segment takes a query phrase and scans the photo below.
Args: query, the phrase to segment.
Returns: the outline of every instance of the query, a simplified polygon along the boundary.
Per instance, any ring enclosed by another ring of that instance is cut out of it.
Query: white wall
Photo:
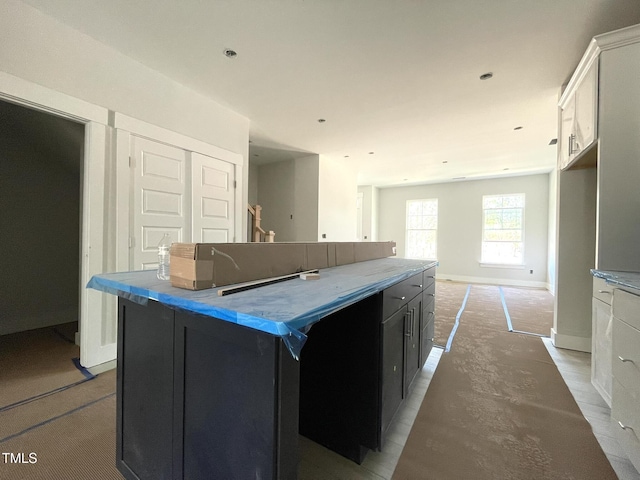
[[[301,158],[294,160],[294,209],[293,216],[294,222],[295,240],[309,242],[316,241],[318,237],[318,224],[319,158],[318,154]]]
[[[555,294],[556,276],[556,244],[557,222],[557,207],[558,185],[557,178],[558,176],[556,168],[549,175],[549,203],[548,226],[548,255],[547,278],[548,287],[547,288],[551,293]]]
[[[318,222],[318,241],[355,241],[357,232],[357,175],[354,169],[343,163],[320,155],[319,165]]]
[[[555,346],[589,352],[591,351],[591,310],[593,278],[590,273],[590,268],[595,268],[597,172],[595,168],[562,170],[558,176],[559,189],[556,264],[557,268],[554,326],[552,330],[552,339]]]
[[[247,164],[249,120],[124,55],[16,0],[4,0],[0,17],[0,69],[7,73],[89,102],[203,141],[242,155]],[[246,167],[243,172],[245,192],[248,173]]]
[[[437,198],[439,207],[437,256],[439,261],[438,278],[449,278],[455,280],[546,287],[547,279],[548,220],[549,208],[549,174],[460,182],[379,189],[379,241],[396,241],[399,258],[405,255],[405,235],[406,201],[412,199],[424,199]],[[525,268],[493,268],[480,266],[482,227],[482,196],[487,195],[525,193]]]
[[[249,164],[248,182],[247,195],[249,204],[254,205],[258,202],[258,189],[259,171],[259,167],[254,164]]]

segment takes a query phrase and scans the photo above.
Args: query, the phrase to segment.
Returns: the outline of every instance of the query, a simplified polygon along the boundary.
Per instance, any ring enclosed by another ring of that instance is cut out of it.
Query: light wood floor
[[[434,347],[424,367],[416,380],[416,386],[407,401],[396,415],[390,428],[390,434],[384,452],[369,452],[361,466],[303,437],[300,438],[301,450],[301,461],[299,475],[300,480],[357,480],[362,479],[387,480],[391,478],[422,401],[442,354],[442,349]],[[591,423],[595,435],[620,480],[640,480],[640,475],[629,461],[619,446],[610,429],[610,409],[591,384],[590,377],[590,366],[591,356],[587,353],[555,348],[548,337],[542,340],[585,417]]]
[[[584,416],[591,425],[597,439],[620,480],[640,480],[640,475],[625,455],[614,436],[610,424],[610,409],[604,400],[591,384],[591,355],[588,353],[556,348],[549,338],[543,338],[544,343]]]
[[[299,480],[355,480],[366,479],[379,480],[391,478],[418,411],[442,354],[442,349],[434,347],[431,352],[422,370],[418,373],[413,390],[394,418],[386,438],[384,452],[378,452],[370,451],[361,466],[303,437],[300,437],[301,457],[299,472]]]

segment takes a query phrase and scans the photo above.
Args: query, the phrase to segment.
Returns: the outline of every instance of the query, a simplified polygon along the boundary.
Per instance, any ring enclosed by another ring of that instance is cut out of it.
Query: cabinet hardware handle
[[[428,293],[429,296],[435,297],[435,294],[431,293]]]
[[[427,278],[434,278],[436,277],[432,275],[428,275],[430,276],[427,276]]]
[[[611,291],[603,290],[598,290],[599,293],[612,295],[612,292]]]
[[[575,153],[579,152],[580,148],[575,141],[576,139],[576,135],[572,133],[569,137],[569,155],[573,155]],[[575,143],[575,147],[574,149],[574,145]]]
[[[416,287],[421,288],[424,286],[421,284],[414,284],[413,286]]]
[[[627,362],[636,363],[631,359],[621,357],[623,356],[618,356],[618,359],[622,362]]]
[[[416,310],[412,309],[411,322],[411,332],[412,338],[415,334],[415,311]]]
[[[633,431],[634,429],[631,427],[627,425],[625,425],[620,421],[618,421],[618,425],[624,430],[626,430],[628,429]]]
[[[411,311],[409,311],[405,313],[404,318],[405,322],[404,331],[404,335],[407,337],[411,337]]]
[[[405,296],[399,297],[394,296],[394,297],[391,298],[399,300],[404,300],[405,298]]]

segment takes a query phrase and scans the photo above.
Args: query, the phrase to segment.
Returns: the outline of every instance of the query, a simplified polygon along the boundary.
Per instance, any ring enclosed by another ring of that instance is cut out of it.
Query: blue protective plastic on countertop
[[[617,285],[623,287],[636,290],[640,290],[640,272],[630,272],[608,271],[593,269],[591,269],[591,274],[595,277],[603,279],[609,284]]]
[[[320,270],[319,280],[307,281],[298,278],[220,297],[217,293],[217,288],[193,291],[171,287],[170,282],[157,279],[155,270],[116,273],[96,275],[92,277],[87,287],[122,297],[143,305],[150,299],[171,307],[235,323],[281,337],[296,360],[306,340],[306,333],[312,325],[323,317],[381,291],[390,286],[437,264],[437,262],[392,258],[385,258]]]

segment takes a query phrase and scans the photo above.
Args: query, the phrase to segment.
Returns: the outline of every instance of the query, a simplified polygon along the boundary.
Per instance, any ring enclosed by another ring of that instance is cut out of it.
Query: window
[[[524,233],[524,216],[525,194],[511,194],[509,195],[499,195],[483,196],[483,232],[481,262],[489,264],[504,264],[523,265]]]
[[[436,260],[437,256],[437,235],[438,203],[438,199],[426,199],[422,200],[411,200],[407,201],[406,215],[406,252],[405,256],[408,258]]]

